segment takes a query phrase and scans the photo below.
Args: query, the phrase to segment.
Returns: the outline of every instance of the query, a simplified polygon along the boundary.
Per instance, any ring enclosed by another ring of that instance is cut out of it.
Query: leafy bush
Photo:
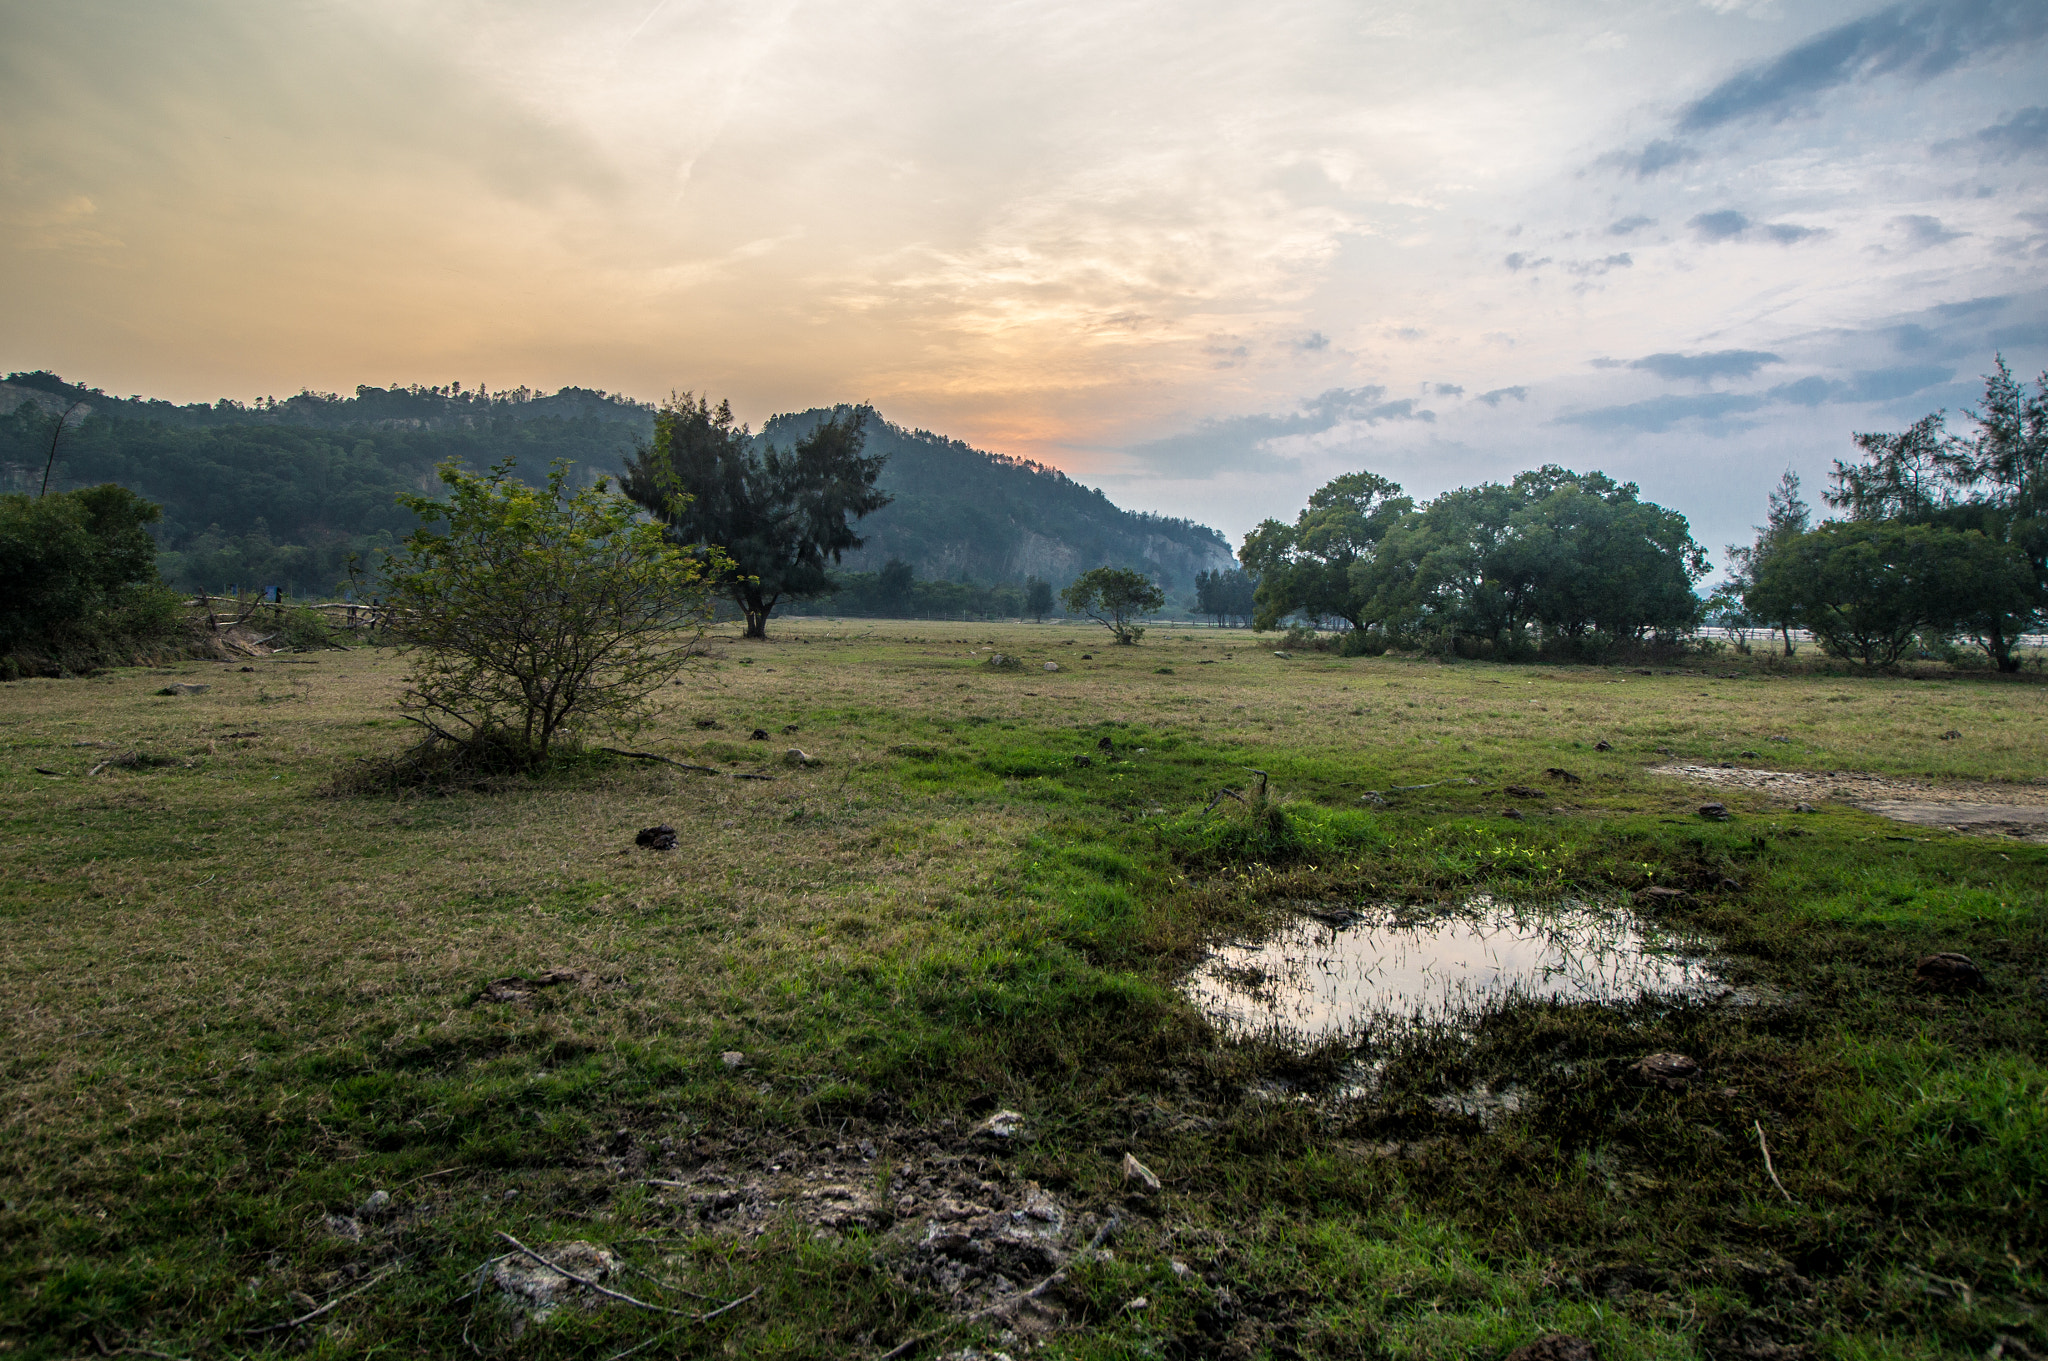
[[[33,498],[21,493],[0,496],[0,607],[0,673],[48,674],[137,662],[183,649],[186,639],[177,598],[160,584],[154,563],[156,546],[146,527],[160,518],[160,508],[118,485],[103,485]]]

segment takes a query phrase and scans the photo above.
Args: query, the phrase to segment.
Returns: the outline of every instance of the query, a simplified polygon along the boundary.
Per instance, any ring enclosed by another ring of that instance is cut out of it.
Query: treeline
[[[1268,519],[1248,535],[1239,557],[1258,582],[1253,594],[1255,627],[1270,630],[1291,616],[1313,625],[1344,627],[1346,650],[1374,653],[1399,644],[1459,655],[1510,658],[1537,656],[1595,657],[1677,642],[1699,622],[1701,605],[1692,588],[1708,567],[1705,551],[1692,539],[1685,516],[1641,499],[1637,486],[1549,465],[1502,483],[1460,488],[1418,505],[1390,481],[1367,471],[1340,477],[1317,491],[1292,525]]]
[[[1752,545],[1729,547],[1735,573],[1712,601],[1715,621],[1730,628],[1773,628],[1794,649],[1793,629],[1809,630],[1827,654],[1879,667],[1912,655],[1946,655],[1965,639],[2003,673],[2020,669],[2020,641],[2048,618],[2048,372],[2038,378],[2032,393],[2014,379],[2000,355],[1986,380],[1982,407],[1963,412],[1968,429],[1952,433],[1942,412],[1931,413],[1904,432],[1857,434],[1861,460],[1836,462],[1826,501],[1845,515],[1814,527],[1796,477],[1788,472],[1770,498],[1767,520]]]

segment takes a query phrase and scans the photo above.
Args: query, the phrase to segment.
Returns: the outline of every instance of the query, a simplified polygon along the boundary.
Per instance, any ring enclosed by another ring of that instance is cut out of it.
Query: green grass
[[[0,941],[10,999],[0,1134],[0,1349],[13,1354],[468,1354],[603,1357],[660,1338],[648,1354],[870,1355],[946,1320],[943,1303],[893,1274],[910,1224],[819,1236],[793,1211],[751,1236],[704,1228],[644,1178],[702,1161],[765,1166],[866,1137],[890,1151],[860,1174],[877,1180],[916,1138],[947,1148],[997,1105],[1025,1111],[1037,1138],[978,1176],[1044,1185],[1077,1211],[1124,1216],[1114,1259],[1076,1272],[1054,1354],[1492,1357],[1551,1327],[1592,1336],[1608,1355],[1696,1357],[1783,1344],[1817,1357],[1981,1355],[2005,1336],[2042,1350],[2048,847],[1911,831],[1837,804],[1800,816],[1761,795],[1723,791],[1733,822],[1696,818],[1700,793],[1645,771],[1664,757],[1952,779],[2030,781],[2048,741],[2048,689],[1987,679],[1757,678],[1273,656],[1247,635],[1154,636],[1138,649],[1104,648],[1075,628],[805,623],[767,647],[727,643],[638,747],[778,779],[742,783],[617,762],[484,796],[327,798],[336,772],[405,740],[387,720],[400,663],[365,651],[210,671],[208,695],[162,699],[155,672],[0,689]],[[1273,1084],[1315,1099],[1353,1056],[1223,1039],[1174,989],[1204,944],[1310,901],[1629,898],[1654,885],[1688,894],[1646,910],[1719,941],[1730,977],[1797,995],[1792,1008],[1516,1006],[1475,1020],[1468,1033],[1382,1041],[1373,1100],[1271,1099]],[[523,1334],[474,1280],[504,1231],[528,1243],[601,1240],[648,1272],[622,1288],[682,1308],[762,1293],[705,1324],[623,1307],[563,1313]],[[1447,1089],[1514,1080],[1535,1099],[1492,1130],[1430,1103]],[[1970,952],[1993,986],[1954,997],[1914,989],[1912,960],[1937,948]],[[1661,1048],[1699,1057],[1707,1076],[1680,1094],[1633,1086],[1627,1066]],[[399,1213],[351,1240],[327,1225],[381,1186]],[[1116,1168],[1133,1151],[1167,1182],[1158,1205],[1127,1204]],[[488,1000],[491,978],[579,972],[523,1006]],[[633,830],[663,821],[686,832],[676,854],[634,851]],[[369,1284],[302,1329],[244,1334],[291,1317]],[[1016,674],[981,666],[990,645],[1025,659]],[[778,763],[792,743],[824,760],[806,771]],[[1763,1169],[1761,1128],[1786,1192]]]

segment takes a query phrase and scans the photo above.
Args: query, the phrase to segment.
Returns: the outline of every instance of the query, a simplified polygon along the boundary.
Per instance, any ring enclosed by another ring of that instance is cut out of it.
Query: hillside
[[[520,477],[538,482],[553,459],[570,459],[587,478],[615,472],[631,448],[651,435],[653,406],[594,389],[565,388],[553,394],[419,386],[359,387],[351,398],[307,391],[286,399],[180,405],[141,397],[118,397],[44,373],[28,373],[0,382],[0,489],[33,492],[40,482],[55,414],[83,401],[85,414],[63,434],[51,486],[59,489],[113,480],[163,504],[160,567],[181,588],[281,584],[298,593],[327,592],[346,575],[351,557],[367,562],[411,530],[415,518],[394,503],[399,492],[433,489],[435,465],[448,458],[478,469],[512,457]],[[1196,572],[1232,563],[1229,547],[1217,532],[1192,523],[1123,510],[1056,470],[974,449],[954,439],[877,422],[870,429],[871,446],[890,456],[880,482],[896,501],[861,524],[869,544],[844,564],[849,573],[874,572],[893,557],[905,560],[922,579],[1000,584],[1037,576],[1058,585],[1103,562],[1145,568],[1177,597],[1190,596]],[[757,438],[787,446],[827,413],[817,410],[772,418]]]

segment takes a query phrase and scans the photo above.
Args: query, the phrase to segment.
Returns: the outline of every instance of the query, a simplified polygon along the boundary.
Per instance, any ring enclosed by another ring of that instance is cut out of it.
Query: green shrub
[[[160,584],[155,565],[156,546],[146,527],[160,518],[160,508],[125,488],[108,484],[33,498],[21,493],[0,496],[0,617],[0,673],[58,674],[112,664],[130,664],[184,649],[187,641],[177,598]]]

